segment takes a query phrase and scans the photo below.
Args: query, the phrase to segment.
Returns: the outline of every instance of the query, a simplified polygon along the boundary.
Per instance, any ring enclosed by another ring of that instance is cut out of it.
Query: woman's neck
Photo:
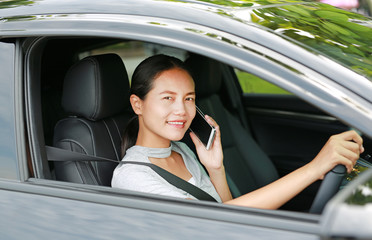
[[[147,137],[145,138],[140,136],[140,133],[137,138],[136,145],[143,146],[143,147],[156,148],[167,148],[170,146],[170,142],[172,142],[168,139],[154,139]]]

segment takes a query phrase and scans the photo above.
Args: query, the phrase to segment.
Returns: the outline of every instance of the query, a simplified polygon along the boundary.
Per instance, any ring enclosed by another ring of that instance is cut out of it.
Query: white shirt
[[[111,185],[115,188],[120,188],[130,190],[169,196],[175,197],[196,199],[192,195],[176,187],[169,183],[150,168],[146,166],[127,163],[129,164],[119,164],[114,171]],[[219,202],[222,202],[219,196],[205,171],[201,165],[197,160],[193,152],[183,142],[171,142],[171,146],[168,148],[151,148],[139,146],[136,145],[128,149],[122,161],[133,161],[151,163],[148,157],[155,158],[162,158],[169,157],[172,151],[179,153],[183,159],[186,167],[193,177],[188,181],[208,193]]]

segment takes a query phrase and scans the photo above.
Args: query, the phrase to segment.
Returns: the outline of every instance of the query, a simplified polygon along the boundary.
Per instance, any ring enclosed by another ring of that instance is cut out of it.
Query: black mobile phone
[[[209,150],[213,142],[215,135],[216,131],[215,128],[208,123],[205,118],[205,114],[196,106],[196,114],[190,126],[190,130],[195,133],[195,134],[199,139],[205,146],[207,150]]]

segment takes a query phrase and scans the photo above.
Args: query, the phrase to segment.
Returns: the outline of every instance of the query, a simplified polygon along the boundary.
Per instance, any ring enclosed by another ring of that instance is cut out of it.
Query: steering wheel
[[[336,194],[340,187],[343,179],[346,173],[346,169],[344,165],[337,165],[337,166],[333,168],[330,172],[327,173],[323,180],[314,200],[311,207],[309,212],[312,213],[320,214],[328,201]]]

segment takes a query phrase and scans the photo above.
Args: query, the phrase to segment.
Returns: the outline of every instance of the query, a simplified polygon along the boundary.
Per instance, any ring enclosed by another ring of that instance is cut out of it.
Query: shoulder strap
[[[122,162],[115,160],[101,157],[93,156],[71,151],[49,146],[45,146],[48,159],[48,161],[107,161],[126,164],[126,163],[142,165],[150,167],[154,171],[166,180],[166,181],[192,195],[196,198],[200,200],[204,200],[216,202],[216,200],[210,195],[201,189],[171,173],[153,164],[149,163],[138,162],[130,161],[122,161]]]
[[[55,147],[47,146],[45,146],[48,161],[99,161],[108,161],[118,163],[121,161],[112,159],[101,157],[88,155],[83,153],[75,152]]]
[[[196,198],[200,200],[204,200],[216,202],[216,201],[212,196],[201,189],[177,176],[152,163],[139,162],[131,161],[123,161],[120,163],[125,164],[132,164],[143,165],[149,167],[168,182],[169,183],[179,188],[192,195]]]

